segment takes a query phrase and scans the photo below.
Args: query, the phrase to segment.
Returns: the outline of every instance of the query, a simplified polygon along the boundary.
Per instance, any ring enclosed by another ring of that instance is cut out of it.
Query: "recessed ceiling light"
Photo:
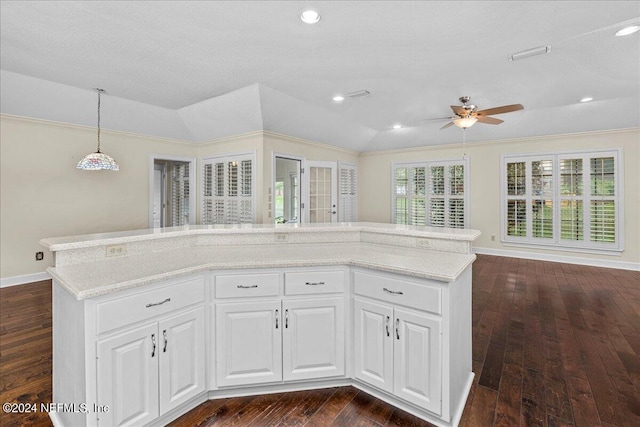
[[[391,127],[394,129],[400,129],[402,128],[401,124],[395,124]]]
[[[334,102],[341,102],[345,100],[344,96],[338,95],[337,95],[332,98]]]
[[[309,9],[302,12],[301,16],[301,20],[305,23],[310,24],[314,24],[320,21],[320,15],[317,11]]]
[[[632,25],[624,28],[620,30],[615,33],[615,36],[625,36],[633,34],[639,31],[640,31],[640,26],[636,25]]]
[[[589,102],[593,100],[593,97],[584,97],[579,100],[580,103],[584,103]]]

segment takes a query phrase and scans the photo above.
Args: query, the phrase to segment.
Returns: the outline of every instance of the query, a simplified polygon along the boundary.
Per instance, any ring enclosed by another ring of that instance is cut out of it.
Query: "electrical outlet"
[[[417,247],[426,248],[432,248],[434,247],[434,243],[432,239],[426,238],[418,238],[416,241],[416,243]]]
[[[109,257],[113,257],[122,256],[126,254],[126,245],[112,245],[106,247],[106,256]]]
[[[277,242],[288,242],[288,234],[286,233],[275,233],[274,236],[274,240]]]
[[[44,258],[44,253],[41,251],[39,251],[35,253],[35,257],[36,261],[42,261]]]

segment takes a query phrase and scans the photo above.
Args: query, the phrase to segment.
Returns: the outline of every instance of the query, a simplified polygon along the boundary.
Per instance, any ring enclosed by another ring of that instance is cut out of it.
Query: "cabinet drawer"
[[[221,298],[257,297],[260,296],[279,296],[279,273],[268,273],[265,274],[229,275],[219,275],[215,277],[215,298]]]
[[[344,292],[344,271],[310,271],[308,272],[295,272],[285,273],[285,295],[291,295],[319,294]]]
[[[441,303],[441,288],[436,286],[431,286],[427,284],[414,283],[378,275],[359,272],[354,272],[354,293],[360,295],[373,298],[384,301],[438,314],[442,314]]]
[[[197,278],[141,293],[97,304],[96,310],[97,314],[97,334],[99,334],[182,308],[203,301],[205,293],[204,278]]]

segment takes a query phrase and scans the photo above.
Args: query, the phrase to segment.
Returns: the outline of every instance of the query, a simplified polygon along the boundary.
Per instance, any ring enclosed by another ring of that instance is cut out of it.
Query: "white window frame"
[[[533,247],[543,247],[547,249],[565,250],[590,253],[601,253],[622,252],[624,248],[624,187],[623,152],[622,148],[608,148],[602,149],[519,154],[505,154],[500,156],[500,206],[501,240],[502,244]],[[590,241],[590,228],[591,224],[590,207],[592,200],[602,200],[606,198],[591,195],[590,186],[590,158],[614,157],[614,196],[609,196],[605,199],[613,199],[615,203],[615,233],[616,239],[615,243],[595,242]],[[553,207],[553,238],[532,237],[532,200],[539,198],[532,195],[530,162],[549,159],[553,160],[553,193],[550,197]],[[561,201],[568,199],[581,200],[583,204],[582,208],[583,218],[583,240],[561,239]],[[582,159],[583,168],[582,173],[582,196],[569,197],[561,195],[560,168],[560,161],[566,159]],[[526,199],[526,236],[507,236],[506,202],[511,199]],[[506,169],[507,163],[526,162],[526,190],[524,196],[508,196],[507,179]]]
[[[228,177],[226,172],[227,164],[231,162],[239,162],[249,160],[251,161],[251,196],[247,197],[251,202],[251,223],[256,223],[256,195],[257,184],[256,179],[257,174],[256,151],[245,152],[227,153],[220,155],[201,158],[201,165],[200,169],[201,179],[200,191],[201,199],[200,207],[201,219],[202,224],[205,224],[204,219],[204,207],[206,200],[210,199],[215,200],[216,196],[205,196],[205,166],[209,164],[223,163],[225,165],[224,182],[224,188],[225,196],[219,196],[228,201],[230,197],[227,193],[228,187]],[[222,223],[211,223],[214,224],[236,224],[226,221]],[[225,211],[225,219],[227,215]]]
[[[469,220],[469,200],[470,196],[469,177],[469,163],[468,158],[464,158],[430,161],[406,162],[396,162],[391,164],[391,207],[391,222],[396,224],[396,213],[395,174],[397,168],[408,168],[425,167],[425,226],[443,227],[438,225],[432,225],[430,221],[431,215],[431,200],[432,198],[430,189],[431,183],[431,172],[430,168],[434,166],[444,166],[445,170],[445,188],[443,197],[437,197],[444,199],[445,211],[445,220],[444,227],[449,229],[450,225],[449,211],[448,213],[450,199],[459,199],[463,200],[464,206],[464,228],[468,228]],[[461,196],[455,196],[450,194],[450,181],[447,172],[449,166],[458,166],[462,165],[464,169],[464,194]],[[407,196],[408,223],[410,224],[411,220],[411,195]]]

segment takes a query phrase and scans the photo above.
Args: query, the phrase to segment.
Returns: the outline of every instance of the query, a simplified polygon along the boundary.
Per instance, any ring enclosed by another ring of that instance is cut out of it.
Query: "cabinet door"
[[[218,386],[229,386],[266,383],[282,381],[282,367],[281,304],[279,300],[269,301],[216,304],[216,330],[217,382]]]
[[[393,345],[394,341],[393,316],[393,309],[389,306],[362,300],[355,298],[354,303],[354,312],[355,364],[354,369],[355,377],[362,381],[386,391],[393,393]]]
[[[97,342],[97,394],[98,404],[110,408],[109,412],[100,413],[100,425],[115,426],[144,425],[159,416],[158,398],[158,361],[160,353],[157,324],[153,323],[107,339]]]
[[[394,331],[395,336],[394,355],[394,394],[399,397],[437,414],[441,414],[441,389],[442,385],[441,356],[441,338],[442,324],[440,319],[426,315],[395,309],[395,316]]]
[[[159,375],[160,411],[161,415],[169,411],[199,394],[205,390],[205,359],[204,306],[159,322],[159,335],[160,368]]]
[[[344,316],[344,301],[342,297],[332,298],[309,299],[299,300],[288,300],[283,302],[284,318],[283,341],[283,362],[284,380],[297,380],[330,377],[344,375],[345,371]]]

